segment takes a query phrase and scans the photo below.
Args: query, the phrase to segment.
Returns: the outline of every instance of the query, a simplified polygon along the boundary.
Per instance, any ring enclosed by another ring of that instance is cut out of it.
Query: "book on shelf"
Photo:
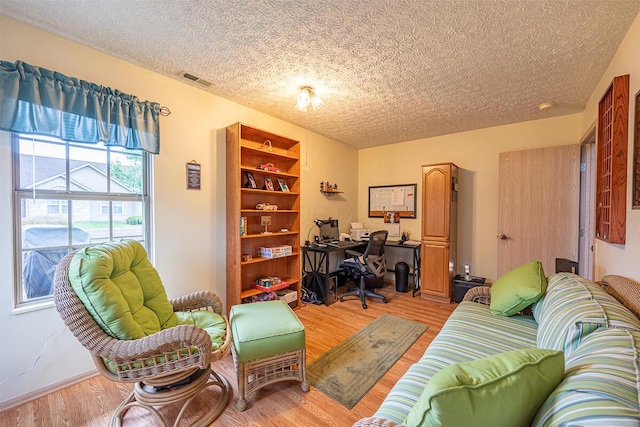
[[[245,216],[241,216],[240,219],[240,235],[242,236],[246,236],[247,234],[247,217]]]

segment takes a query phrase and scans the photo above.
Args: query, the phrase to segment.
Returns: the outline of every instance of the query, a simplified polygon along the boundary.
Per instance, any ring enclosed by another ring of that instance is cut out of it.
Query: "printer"
[[[368,240],[371,230],[363,227],[362,223],[356,222],[351,222],[351,240],[356,241]]]

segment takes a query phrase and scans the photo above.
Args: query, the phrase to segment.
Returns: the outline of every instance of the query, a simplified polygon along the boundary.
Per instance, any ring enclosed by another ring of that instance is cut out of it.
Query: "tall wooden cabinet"
[[[233,306],[262,292],[251,287],[257,279],[275,276],[289,283],[289,289],[296,290],[297,296],[289,305],[296,309],[300,304],[301,261],[300,248],[300,142],[236,122],[226,128],[227,171],[226,175],[227,265],[227,311]],[[260,257],[260,248],[273,247],[281,245],[290,246],[292,254],[275,258]],[[277,210],[264,210],[257,207],[267,205],[270,209],[276,204]],[[251,176],[257,188],[251,188]],[[280,185],[280,180],[284,185],[284,192]],[[257,168],[266,165],[265,169]]]
[[[452,295],[451,288],[456,266],[457,215],[458,189],[458,167],[452,163],[422,166],[422,228],[421,239],[422,243],[421,270],[421,290],[422,297],[450,303]]]

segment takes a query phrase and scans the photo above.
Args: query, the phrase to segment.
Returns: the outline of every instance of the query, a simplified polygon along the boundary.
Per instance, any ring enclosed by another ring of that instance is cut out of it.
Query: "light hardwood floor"
[[[410,293],[396,293],[394,288],[388,285],[376,291],[387,296],[389,303],[384,305],[380,300],[370,300],[367,311],[362,309],[358,300],[350,299],[342,303],[338,302],[329,306],[308,304],[295,312],[305,325],[307,345],[307,365],[331,348],[357,331],[385,312],[427,324],[429,328],[353,409],[349,410],[314,388],[307,393],[302,392],[298,382],[283,382],[266,387],[248,397],[248,407],[242,414],[236,410],[237,388],[233,360],[230,354],[213,364],[213,368],[226,377],[232,385],[234,394],[227,408],[211,426],[349,426],[359,419],[373,414],[396,381],[405,373],[409,366],[418,360],[438,332],[457,304],[446,304],[424,300],[419,296],[412,298]],[[0,413],[0,426],[38,427],[43,426],[105,426],[113,411],[132,389],[132,385],[114,383],[100,376],[95,376],[79,383]],[[191,408],[181,425],[190,426],[199,412],[217,392],[212,389],[201,394]],[[133,409],[125,416],[125,426],[151,425],[151,418],[142,411]],[[172,423],[179,409],[172,406],[160,409],[164,417]]]

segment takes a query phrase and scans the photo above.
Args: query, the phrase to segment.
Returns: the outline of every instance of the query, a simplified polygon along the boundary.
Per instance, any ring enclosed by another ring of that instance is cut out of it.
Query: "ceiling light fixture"
[[[298,95],[296,104],[295,109],[302,112],[307,112],[308,107],[311,105],[312,109],[316,110],[322,107],[324,103],[315,93],[312,88],[308,86],[304,86]]]
[[[543,110],[551,108],[555,106],[555,104],[551,102],[546,102],[538,105],[538,108],[541,110]]]

